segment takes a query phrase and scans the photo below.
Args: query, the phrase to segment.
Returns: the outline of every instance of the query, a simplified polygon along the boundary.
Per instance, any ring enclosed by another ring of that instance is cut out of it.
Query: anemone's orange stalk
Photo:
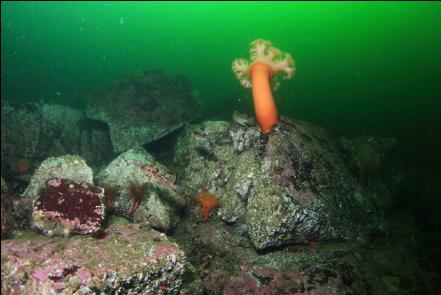
[[[247,88],[252,87],[253,99],[256,117],[263,133],[268,134],[278,122],[278,114],[276,105],[272,93],[272,87],[277,88],[278,84],[270,80],[279,73],[285,74],[285,79],[289,79],[293,74],[295,69],[293,60],[289,54],[283,54],[277,49],[273,47],[269,41],[261,40],[256,40],[251,43],[250,55],[251,64],[247,61],[243,59],[236,59],[233,63],[232,67],[234,72],[242,85]]]
[[[272,93],[270,83],[271,77],[272,75],[271,70],[266,64],[256,63],[251,67],[250,72],[252,84],[253,103],[255,110],[256,118],[262,130],[265,134],[270,132],[272,128],[278,121],[278,114],[275,102]]]

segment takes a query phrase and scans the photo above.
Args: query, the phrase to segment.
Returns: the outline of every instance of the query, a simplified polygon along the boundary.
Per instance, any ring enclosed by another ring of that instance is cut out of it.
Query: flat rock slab
[[[152,70],[137,73],[126,77],[96,91],[90,95],[90,103],[87,109],[87,117],[108,123],[111,138],[115,152],[119,153],[135,147],[143,145],[167,135],[197,117],[199,107],[193,95],[189,81],[182,76],[173,76],[159,70]]]
[[[104,237],[100,239],[84,236],[75,236],[68,239],[62,238],[55,238],[49,239],[43,236],[31,234],[27,236],[12,240],[3,240],[1,244],[1,266],[2,294],[174,294],[178,294],[181,287],[184,269],[185,257],[183,252],[178,245],[170,242],[165,235],[153,230],[146,231],[135,225],[128,226],[112,225],[107,229]]]

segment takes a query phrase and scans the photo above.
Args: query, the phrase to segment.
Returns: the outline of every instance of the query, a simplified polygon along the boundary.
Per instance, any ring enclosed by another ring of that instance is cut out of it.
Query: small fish
[[[159,185],[169,189],[170,190],[174,192],[176,192],[176,177],[173,175],[169,174],[158,167],[152,164],[148,164],[146,165],[142,165],[140,168],[143,173],[152,181]]]
[[[248,115],[244,113],[240,113],[236,111],[234,111],[232,115],[233,119],[233,121],[243,126],[252,126],[256,123],[255,122],[254,118],[250,117],[248,117]]]
[[[202,139],[204,136],[202,132],[198,130],[196,130],[196,129],[192,131],[191,136],[195,139]]]

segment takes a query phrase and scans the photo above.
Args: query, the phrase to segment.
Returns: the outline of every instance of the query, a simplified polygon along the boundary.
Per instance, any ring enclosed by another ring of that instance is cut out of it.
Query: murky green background
[[[1,2],[1,99],[29,101],[48,101],[84,107],[88,92],[126,74],[145,69],[158,68],[187,76],[192,82],[205,111],[205,118],[230,118],[232,110],[252,112],[250,90],[241,88],[231,70],[231,61],[237,57],[248,57],[249,43],[256,38],[268,39],[277,47],[292,54],[297,64],[297,74],[294,80],[285,81],[276,95],[280,114],[314,122],[330,129],[340,135],[371,135],[394,136],[400,141],[397,153],[407,168],[439,171],[441,140],[441,4],[434,2],[383,2],[377,3],[333,2],[296,3],[274,2],[220,2],[216,3],[186,2],[137,3],[133,2]]]

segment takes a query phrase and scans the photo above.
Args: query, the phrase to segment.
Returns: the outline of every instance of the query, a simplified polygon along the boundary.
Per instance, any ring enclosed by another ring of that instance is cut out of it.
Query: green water
[[[231,71],[231,62],[238,57],[248,57],[249,43],[256,38],[270,39],[276,47],[292,54],[297,64],[297,73],[293,80],[285,81],[275,94],[280,114],[310,121],[330,129],[340,135],[370,135],[393,136],[398,138],[400,154],[406,158],[406,166],[414,169],[439,170],[440,157],[441,97],[441,4],[433,2],[386,2],[374,3],[334,2],[295,3],[275,2],[224,2],[220,3],[186,2],[137,3],[131,2],[96,2],[80,3],[58,2],[1,2],[1,98],[8,100],[57,102],[83,108],[87,101],[87,93],[96,88],[135,71],[156,68],[184,75],[190,79],[204,110],[204,119],[229,119],[233,110],[252,112],[250,91],[241,87]]]

